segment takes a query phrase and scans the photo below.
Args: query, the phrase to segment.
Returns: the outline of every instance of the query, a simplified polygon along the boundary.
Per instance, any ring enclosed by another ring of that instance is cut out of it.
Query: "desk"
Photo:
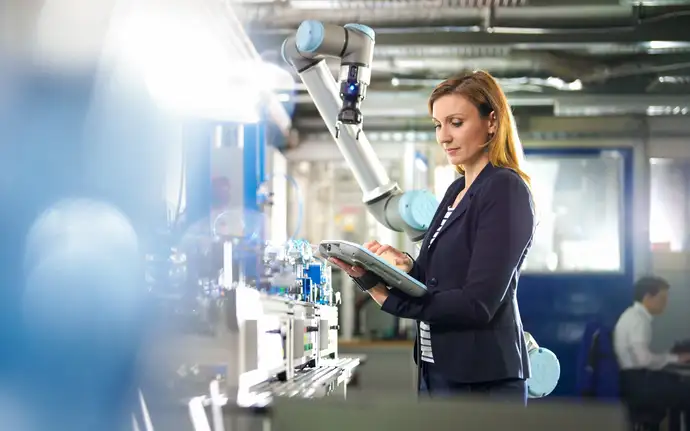
[[[690,367],[670,367],[670,368],[665,371],[667,371],[679,376],[684,380],[689,380],[690,378]]]

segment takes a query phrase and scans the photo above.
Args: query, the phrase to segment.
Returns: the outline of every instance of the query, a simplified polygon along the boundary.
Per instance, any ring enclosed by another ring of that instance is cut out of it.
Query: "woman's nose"
[[[449,143],[453,140],[451,136],[448,132],[447,128],[442,127],[438,129],[437,134],[437,139],[440,144],[444,144]]]

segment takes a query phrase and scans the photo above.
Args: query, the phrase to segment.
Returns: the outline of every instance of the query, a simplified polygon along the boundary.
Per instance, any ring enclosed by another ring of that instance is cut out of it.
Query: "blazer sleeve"
[[[404,297],[390,295],[381,306],[383,310],[398,317],[425,321],[431,324],[437,323],[475,327],[487,324],[491,321],[508,292],[511,280],[517,270],[525,250],[534,233],[534,210],[530,192],[526,184],[517,176],[512,173],[507,173],[490,179],[477,197],[479,206],[476,234],[466,280],[464,282],[450,279],[439,281],[439,290],[422,298],[411,298],[407,301]],[[453,265],[452,259],[446,264]]]

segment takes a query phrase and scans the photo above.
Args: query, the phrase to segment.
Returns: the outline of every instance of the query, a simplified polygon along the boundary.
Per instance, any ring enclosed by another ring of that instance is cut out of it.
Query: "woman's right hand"
[[[411,271],[414,263],[412,259],[406,254],[387,244],[381,244],[377,241],[373,240],[364,244],[364,245],[368,250],[377,255],[382,257],[385,260],[399,269],[407,273]]]

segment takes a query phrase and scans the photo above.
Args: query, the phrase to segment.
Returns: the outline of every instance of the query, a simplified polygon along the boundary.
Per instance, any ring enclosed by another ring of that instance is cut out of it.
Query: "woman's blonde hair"
[[[514,118],[505,95],[496,80],[488,73],[484,71],[474,71],[465,73],[448,79],[439,84],[431,93],[428,103],[428,108],[431,115],[434,103],[440,98],[447,95],[459,95],[463,96],[477,107],[481,116],[485,118],[493,112],[496,118],[497,126],[496,131],[486,144],[490,163],[495,166],[508,168],[514,171],[529,185],[531,178],[519,167],[524,156],[521,143],[519,139]],[[464,174],[464,167],[459,165],[455,168],[460,174]]]

